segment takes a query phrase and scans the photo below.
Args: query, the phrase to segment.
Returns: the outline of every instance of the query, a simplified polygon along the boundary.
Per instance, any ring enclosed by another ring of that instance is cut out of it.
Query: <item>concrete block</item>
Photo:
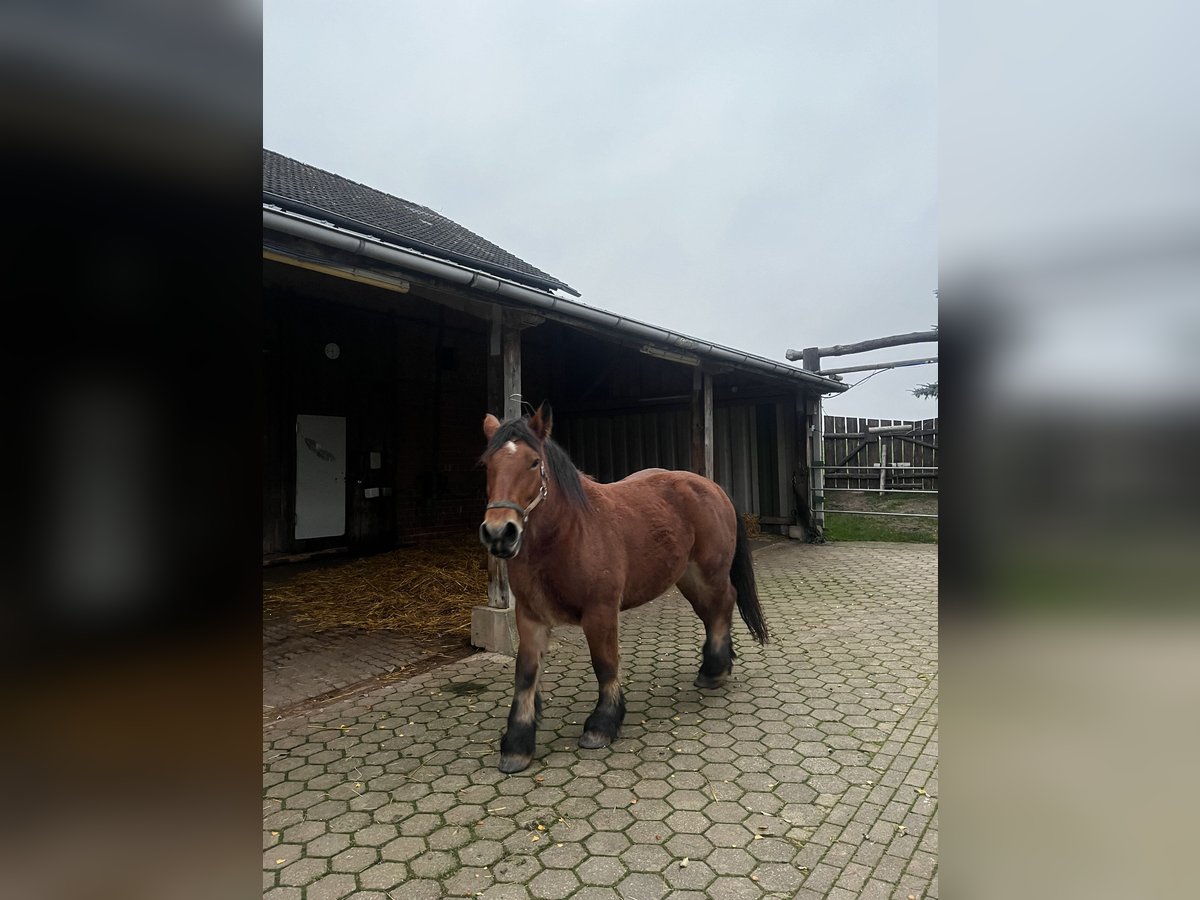
[[[488,651],[501,653],[511,656],[516,656],[518,641],[515,623],[515,614],[513,608],[499,609],[486,606],[477,606],[472,609],[471,641],[472,645]]]
[[[806,536],[805,529],[800,526],[793,525],[787,527],[787,537],[793,540],[805,540]]]

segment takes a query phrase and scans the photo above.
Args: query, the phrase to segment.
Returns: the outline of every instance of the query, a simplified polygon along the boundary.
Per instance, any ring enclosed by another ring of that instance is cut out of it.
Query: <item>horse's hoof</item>
[[[609,746],[615,738],[615,736],[608,736],[595,731],[585,731],[578,740],[578,747],[585,749],[598,749]]]
[[[519,772],[527,768],[532,763],[532,756],[528,755],[513,755],[502,755],[499,765],[499,769],[502,773],[509,774]]]
[[[725,684],[728,678],[730,673],[726,672],[716,676],[710,676],[702,673],[697,676],[694,682],[694,686],[705,689],[717,688]]]

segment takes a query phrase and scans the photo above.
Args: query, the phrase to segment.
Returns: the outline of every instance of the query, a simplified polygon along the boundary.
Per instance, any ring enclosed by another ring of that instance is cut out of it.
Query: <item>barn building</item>
[[[263,560],[342,550],[358,554],[391,548],[421,536],[475,529],[484,503],[484,473],[475,463],[484,445],[480,425],[484,412],[515,415],[521,398],[553,405],[556,437],[583,471],[605,482],[651,466],[702,472],[723,486],[740,512],[755,514],[764,529],[801,534],[810,521],[807,487],[814,458],[808,427],[821,395],[845,390],[845,385],[801,369],[585,305],[576,290],[430,209],[263,149],[264,416]]]

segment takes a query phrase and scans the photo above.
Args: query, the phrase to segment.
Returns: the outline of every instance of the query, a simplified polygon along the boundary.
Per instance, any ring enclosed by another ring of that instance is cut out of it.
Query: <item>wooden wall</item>
[[[535,405],[548,398],[555,409],[555,435],[581,469],[602,482],[610,482],[647,467],[692,470],[691,419],[692,368],[548,322],[525,333],[524,366],[525,397]],[[793,510],[791,475],[796,463],[795,391],[743,372],[733,371],[715,375],[714,430],[714,479],[727,491],[737,510],[762,516],[790,518]]]
[[[475,464],[482,447],[480,423],[486,403],[487,330],[481,320],[411,295],[388,295],[384,304],[377,289],[269,263],[264,265],[264,368],[263,555],[299,553],[335,547],[366,551],[388,548],[423,535],[472,531],[477,526],[484,489],[483,472]],[[343,536],[301,541],[292,538],[295,483],[294,426],[297,413],[347,417],[347,532]],[[332,340],[342,349],[338,360],[327,360],[323,347]],[[370,452],[381,453],[382,467],[370,469]],[[383,496],[367,498],[363,491],[377,487]]]

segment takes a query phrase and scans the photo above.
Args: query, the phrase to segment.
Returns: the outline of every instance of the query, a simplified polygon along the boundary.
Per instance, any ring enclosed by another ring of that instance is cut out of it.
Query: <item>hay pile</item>
[[[372,630],[401,630],[413,636],[430,638],[470,634],[471,608],[486,604],[488,579],[485,552],[473,535],[432,539],[419,545],[299,573],[282,583],[264,587],[263,605],[281,607],[291,619],[320,631],[341,627],[354,627]]]
[[[762,534],[760,520],[758,515],[749,513],[744,513],[742,517],[747,536],[751,538],[757,537]]]

